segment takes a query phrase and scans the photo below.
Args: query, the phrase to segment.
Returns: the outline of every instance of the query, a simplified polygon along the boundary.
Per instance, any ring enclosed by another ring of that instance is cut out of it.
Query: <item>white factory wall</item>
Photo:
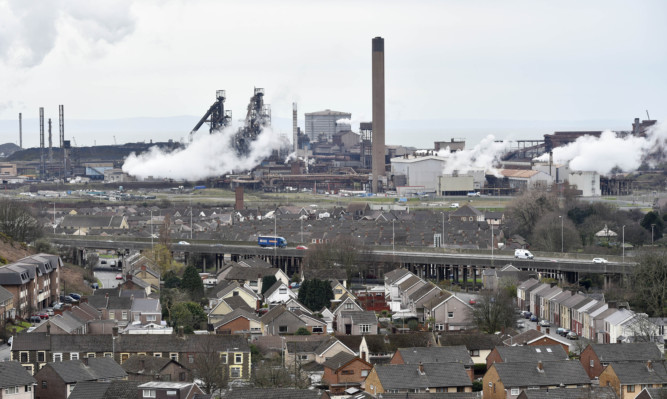
[[[342,131],[347,131],[351,130],[351,125],[342,123],[337,125],[335,121],[342,119],[351,119],[351,114],[346,112],[328,111],[321,111],[321,113],[329,113],[326,115],[320,115],[317,113],[305,114],[305,134],[309,137],[311,141],[317,141],[319,135],[323,133],[326,136],[327,140],[331,140],[332,136],[336,133]]]
[[[407,186],[423,186],[425,192],[433,192],[437,190],[438,186],[438,179],[442,174],[447,158],[432,156],[427,157],[409,158],[395,158],[391,159],[391,170],[394,175],[405,175],[407,179]]]
[[[582,191],[582,196],[585,197],[601,196],[600,181],[600,175],[596,172],[573,171],[569,175],[568,180],[571,185],[576,186],[577,189]]]

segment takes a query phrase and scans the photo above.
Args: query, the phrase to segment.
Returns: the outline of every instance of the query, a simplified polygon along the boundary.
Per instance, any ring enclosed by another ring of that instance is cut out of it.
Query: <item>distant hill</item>
[[[182,145],[176,142],[166,143],[162,143],[129,143],[117,146],[109,145],[90,147],[72,147],[70,150],[70,159],[81,162],[90,161],[122,161],[133,152],[139,154],[146,151],[154,145],[166,150],[172,150]],[[38,161],[40,158],[40,148],[30,148],[14,152],[11,156],[6,158],[7,161]],[[53,156],[55,160],[62,160],[62,153],[60,148],[53,148]]]
[[[0,158],[7,157],[11,155],[15,152],[21,150],[21,148],[17,145],[13,143],[7,143],[3,144],[0,144]]]

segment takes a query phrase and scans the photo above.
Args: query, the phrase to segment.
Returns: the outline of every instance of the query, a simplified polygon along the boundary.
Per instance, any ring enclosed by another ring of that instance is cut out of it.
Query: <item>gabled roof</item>
[[[494,334],[468,333],[470,332],[451,332],[441,333],[439,337],[439,341],[442,346],[464,345],[469,350],[490,350],[497,346],[502,344],[500,337]]]
[[[281,271],[279,268],[253,267],[232,266],[231,270],[227,274],[225,277],[226,280],[238,280],[242,281],[257,280],[269,275],[274,276]]]
[[[268,298],[269,297],[276,291],[281,287],[284,286],[289,292],[290,288],[285,283],[279,280],[277,280],[264,294],[264,298]]]
[[[252,312],[253,310],[241,296],[235,295],[237,296],[233,296],[225,298],[220,301],[225,303],[233,310],[239,309],[243,309],[247,311]]]
[[[661,352],[655,343],[634,343],[612,344],[600,344],[592,343],[588,345],[598,357],[599,360],[606,363],[611,362],[638,361],[659,360],[663,358]]]
[[[224,397],[226,399],[322,399],[322,392],[318,390],[304,389],[278,388],[233,388],[235,389],[228,390]]]
[[[4,302],[12,300],[13,296],[13,294],[2,286],[0,286],[0,304],[4,303]]]
[[[414,364],[386,365],[375,365],[375,369],[381,384],[384,390],[399,389],[419,389],[445,387],[464,387],[473,385],[470,378],[466,372],[464,366],[459,363],[429,363],[423,365],[424,373],[419,373],[419,366]]]
[[[255,314],[248,311],[242,308],[238,308],[225,315],[217,322],[212,326],[216,329],[221,326],[226,324],[238,318],[243,318],[254,321],[259,322],[259,317]]]
[[[473,366],[474,363],[470,355],[468,349],[464,346],[461,345],[457,346],[425,347],[400,348],[397,353],[399,353],[405,364],[434,363],[461,363],[467,366]]]
[[[30,385],[35,384],[36,381],[30,373],[17,361],[8,361],[6,362],[0,362],[0,389],[17,386]]]
[[[584,398],[607,399],[618,399],[618,397],[611,386],[592,386],[588,387],[564,388],[534,389],[524,389],[518,398],[533,399],[567,399]]]
[[[418,277],[414,275],[399,284],[399,288],[401,291],[405,291],[416,284],[420,283],[425,284],[425,282]]]
[[[109,379],[122,378],[128,375],[119,364],[115,362],[112,358],[101,357],[99,358],[90,358],[82,360],[72,360],[53,362],[47,363],[46,367],[50,367],[65,383],[69,383],[83,381],[90,381],[104,379]]]
[[[133,355],[126,359],[121,366],[127,373],[148,375],[149,376],[157,375],[169,364],[173,362],[182,367],[184,367],[172,359],[165,357],[157,357],[145,355]]]
[[[325,360],[322,366],[329,368],[335,372],[342,367],[346,366],[350,362],[356,359],[363,361],[352,354],[345,352],[340,352],[332,357]]]
[[[356,325],[361,324],[367,324],[376,325],[378,321],[377,316],[374,311],[342,311],[339,316],[345,318],[350,318],[351,322]]]
[[[557,361],[542,361],[542,371],[538,370],[538,361],[531,361],[526,360],[519,362],[507,362],[495,363],[490,367],[495,367],[500,379],[507,390],[514,387],[537,386],[542,387],[546,386],[573,385],[589,385],[591,382],[580,362],[567,360]]]
[[[504,363],[529,362],[535,366],[538,361],[562,361],[568,359],[568,355],[561,345],[538,345],[534,346],[526,345],[524,346],[512,346],[506,347],[500,346],[495,348]]]
[[[401,268],[399,268],[385,274],[384,276],[385,284],[393,284],[394,282],[399,280],[405,276],[409,274],[412,274],[409,270]]]
[[[648,361],[632,361],[630,362],[615,362],[609,365],[619,379],[620,383],[624,385],[629,384],[652,384],[661,385],[667,383],[667,369],[664,361],[650,361],[650,365]]]

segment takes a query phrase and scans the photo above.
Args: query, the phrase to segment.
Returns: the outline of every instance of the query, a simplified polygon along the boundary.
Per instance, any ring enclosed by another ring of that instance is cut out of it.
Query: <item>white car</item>
[[[459,203],[451,203],[450,206],[450,208],[459,208]]]
[[[190,243],[185,241],[180,241],[176,244],[181,245],[190,245]]]
[[[593,258],[592,261],[594,263],[600,264],[607,263],[609,262],[605,259],[603,258]]]

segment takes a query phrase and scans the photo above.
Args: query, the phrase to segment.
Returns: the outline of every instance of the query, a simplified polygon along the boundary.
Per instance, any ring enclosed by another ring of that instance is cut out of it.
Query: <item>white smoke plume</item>
[[[352,120],[348,118],[344,118],[336,120],[336,124],[343,124],[352,125]]]
[[[54,0],[44,1],[0,0],[0,14],[2,18],[0,25],[0,59],[11,66],[28,68],[38,66],[54,48],[60,39],[74,39],[77,45],[71,48],[97,55],[107,45],[118,42],[134,31],[135,23],[130,11],[131,0],[118,0],[103,2],[84,0]]]
[[[284,164],[288,164],[291,160],[293,160],[297,159],[296,152],[290,152],[292,153],[288,154],[284,162]]]
[[[567,164],[571,170],[580,171],[594,171],[603,175],[608,174],[613,170],[617,168],[625,172],[631,172],[636,170],[645,162],[652,166],[657,163],[665,161],[667,145],[667,126],[661,124],[654,126],[648,130],[646,137],[642,137],[630,135],[624,136],[612,131],[604,131],[599,137],[591,136],[583,136],[566,146],[558,147],[553,150],[554,163]],[[535,160],[547,162],[550,154],[544,154]]]
[[[442,174],[450,174],[455,171],[462,173],[476,169],[482,169],[499,177],[499,171],[493,166],[500,161],[500,157],[509,149],[511,141],[496,142],[494,135],[489,135],[483,139],[473,148],[455,152],[451,152],[449,147],[439,150],[437,155],[448,158]]]
[[[147,152],[139,155],[131,154],[125,161],[122,170],[130,175],[140,178],[152,177],[157,178],[169,178],[181,180],[197,180],[220,175],[234,171],[240,172],[249,170],[256,166],[264,159],[270,156],[274,150],[278,150],[284,143],[279,134],[275,133],[270,127],[263,128],[257,139],[250,144],[250,153],[246,156],[239,156],[230,144],[230,140],[235,132],[235,128],[229,127],[222,131],[211,134],[195,136],[194,141],[184,148],[169,152],[163,151],[157,147],[153,147]]]

